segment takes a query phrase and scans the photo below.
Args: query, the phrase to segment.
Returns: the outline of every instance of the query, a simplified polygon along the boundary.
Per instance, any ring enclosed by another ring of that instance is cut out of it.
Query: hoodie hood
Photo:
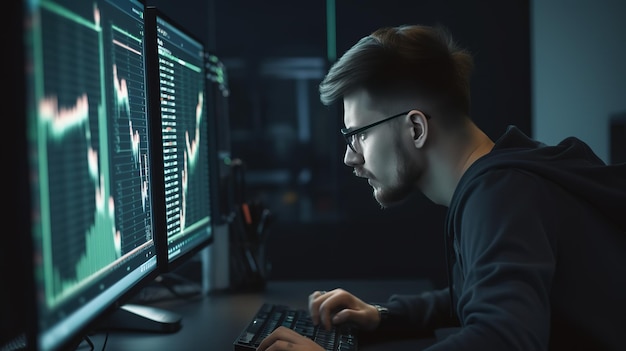
[[[626,163],[611,165],[607,165],[591,150],[589,146],[579,139],[574,137],[568,137],[556,145],[550,146],[532,139],[527,136],[515,126],[509,126],[506,131],[496,142],[491,152],[473,163],[462,177],[453,196],[452,204],[456,203],[455,198],[471,180],[492,169],[515,168],[527,171],[552,181],[605,214],[610,220],[626,231]]]

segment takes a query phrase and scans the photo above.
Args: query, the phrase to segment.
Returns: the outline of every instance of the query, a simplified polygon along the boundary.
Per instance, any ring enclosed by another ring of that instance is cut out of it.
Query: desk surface
[[[215,292],[186,299],[176,298],[150,304],[183,315],[181,330],[174,333],[166,334],[131,332],[109,332],[105,350],[109,351],[124,350],[195,350],[232,351],[234,341],[248,324],[262,303],[267,302],[285,304],[300,308],[306,308],[309,294],[316,290],[330,290],[340,287],[352,292],[357,296],[368,302],[384,302],[392,293],[407,294],[415,294],[433,287],[428,281],[418,280],[333,280],[329,281],[270,281],[262,291],[254,292]],[[363,346],[361,350],[388,350],[405,348],[408,344],[414,349],[419,349],[432,344],[433,340],[401,340],[396,342],[379,345]],[[106,338],[103,334],[89,336],[94,343],[94,349],[101,350]],[[89,349],[81,345],[78,350]]]

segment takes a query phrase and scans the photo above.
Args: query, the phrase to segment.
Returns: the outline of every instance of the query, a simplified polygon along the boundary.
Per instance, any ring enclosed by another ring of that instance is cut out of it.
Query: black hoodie
[[[380,327],[380,331],[403,330],[417,333],[442,327],[459,326],[458,331],[432,346],[427,350],[626,350],[626,312],[626,164],[606,165],[579,139],[571,137],[554,146],[548,146],[529,138],[514,126],[510,126],[491,151],[471,165],[459,181],[448,210],[445,227],[451,288],[411,296],[395,295],[385,304],[389,309],[389,317]]]

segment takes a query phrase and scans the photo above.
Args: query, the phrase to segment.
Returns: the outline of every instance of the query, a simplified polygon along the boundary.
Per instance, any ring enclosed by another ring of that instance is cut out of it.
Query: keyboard
[[[277,304],[265,303],[260,308],[247,326],[233,343],[235,351],[249,351],[256,350],[262,340],[278,327],[283,326],[292,329],[316,342],[328,351],[358,351],[358,343],[355,328],[348,326],[335,326],[331,330],[327,330],[321,325],[315,327],[308,311],[294,308],[288,306]]]

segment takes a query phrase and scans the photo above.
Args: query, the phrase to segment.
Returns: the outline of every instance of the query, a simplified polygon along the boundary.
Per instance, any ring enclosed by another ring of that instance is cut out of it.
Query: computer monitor
[[[155,172],[155,207],[158,212],[156,229],[158,239],[162,243],[157,243],[159,263],[162,272],[169,272],[212,243],[213,237],[212,198],[214,177],[215,138],[212,133],[214,113],[207,107],[211,100],[206,83],[204,61],[205,47],[203,42],[154,6],[147,6],[146,11],[146,40],[148,63],[150,113],[152,117],[155,139],[153,152],[155,156],[153,165]]]
[[[216,147],[218,175],[218,181],[214,198],[214,212],[218,215],[214,223],[221,225],[228,224],[229,220],[233,215],[235,206],[235,191],[232,176],[232,170],[231,141],[229,115],[229,101],[230,91],[228,81],[227,68],[215,52],[207,51],[205,54],[205,64],[207,72],[207,83],[213,99],[212,107],[215,114]]]
[[[147,109],[144,33],[144,4],[136,0],[42,0],[25,2],[27,100],[28,170],[31,205],[31,221],[36,299],[35,349],[42,350],[70,349],[78,344],[88,332],[114,311],[118,311],[125,301],[144,284],[154,279],[158,275],[154,231],[154,213],[151,184],[151,139]]]

